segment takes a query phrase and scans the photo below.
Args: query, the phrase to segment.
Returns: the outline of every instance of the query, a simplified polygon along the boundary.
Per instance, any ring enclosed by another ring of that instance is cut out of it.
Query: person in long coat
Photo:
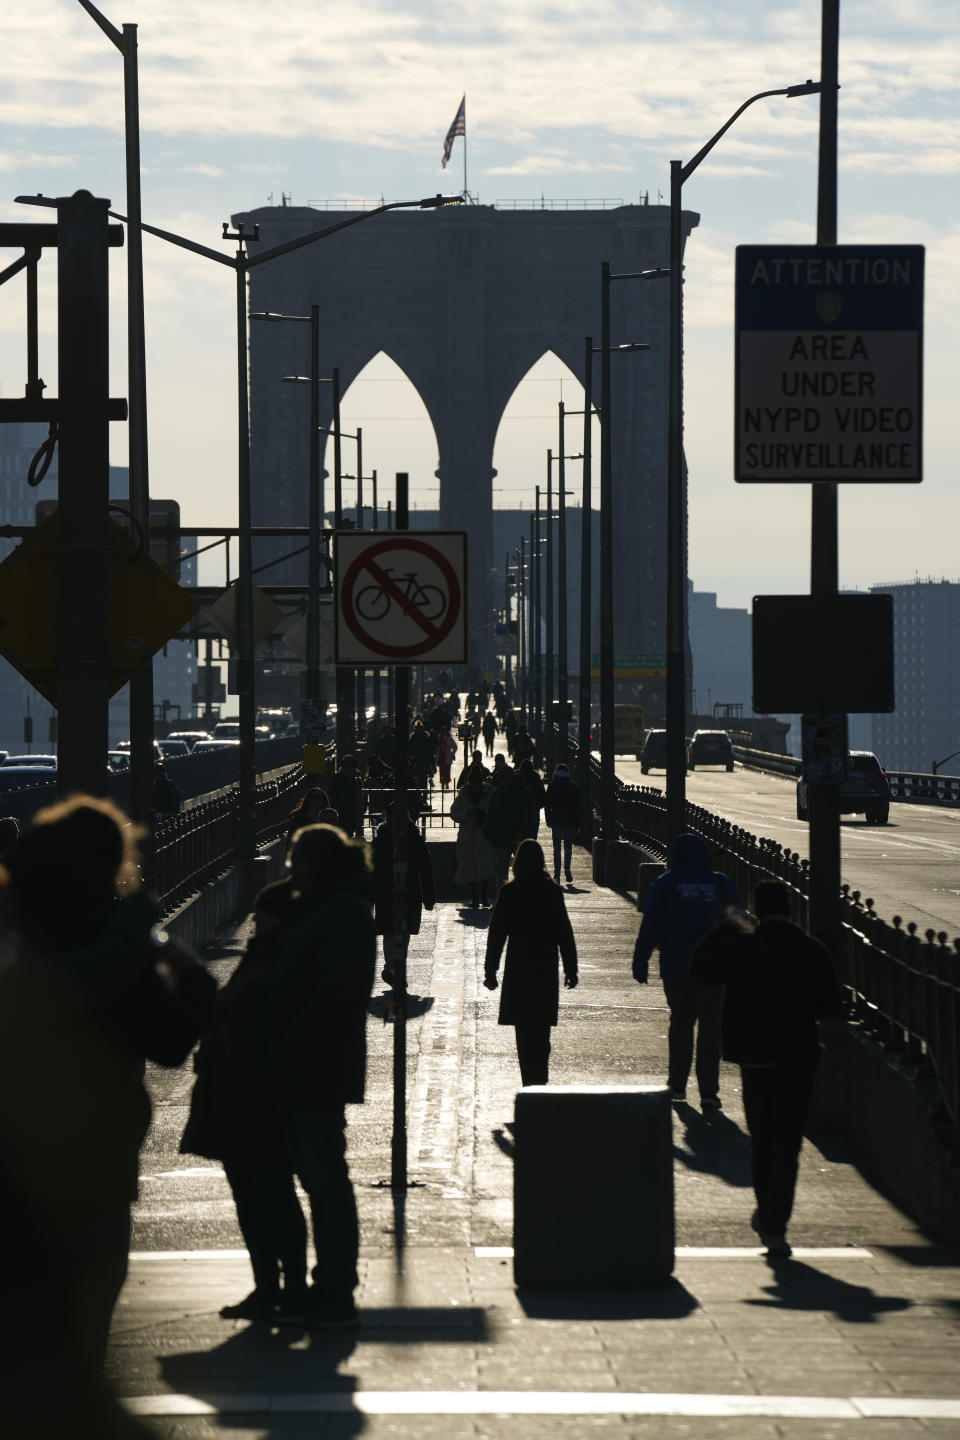
[[[472,896],[469,908],[475,909],[488,902],[489,887],[496,877],[496,859],[494,849],[486,835],[485,826],[490,800],[495,792],[493,786],[487,781],[482,767],[471,767],[466,782],[459,791],[451,807],[450,816],[458,823],[456,883],[470,886]]]
[[[518,846],[513,866],[514,878],[501,890],[491,918],[487,941],[484,985],[496,990],[500,958],[506,944],[506,955],[498,1024],[514,1026],[522,1085],[540,1085],[548,1083],[551,1028],[558,1024],[559,993],[558,958],[562,961],[565,987],[574,989],[579,981],[576,945],[561,888],[546,875],[544,851],[537,841],[526,839]]]
[[[406,920],[405,939],[420,932],[423,909],[432,910],[436,901],[433,868],[426,842],[405,804],[395,800],[386,807],[385,820],[378,828],[373,843],[375,929],[383,937],[384,967],[381,977],[389,984],[394,984],[397,955],[394,925],[394,863],[395,841],[405,830],[407,851],[406,864]],[[405,945],[401,957],[406,958]]]

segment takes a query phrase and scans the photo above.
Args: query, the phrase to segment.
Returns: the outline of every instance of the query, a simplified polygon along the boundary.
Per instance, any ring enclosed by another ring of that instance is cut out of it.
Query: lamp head
[[[419,202],[419,209],[434,209],[463,204],[463,195],[445,196],[438,194],[432,197],[426,197]]]
[[[822,89],[821,83],[808,80],[807,82],[787,87],[784,94],[789,98],[794,98],[800,96],[820,93]]]

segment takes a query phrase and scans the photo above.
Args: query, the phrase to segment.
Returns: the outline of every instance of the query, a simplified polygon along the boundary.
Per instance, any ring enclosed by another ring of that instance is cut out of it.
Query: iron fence
[[[844,884],[841,897],[841,929],[834,958],[849,999],[850,1012],[903,1066],[936,1077],[944,1115],[953,1123],[955,1139],[960,1122],[960,938],[951,941],[946,933],[927,929],[921,936],[915,923],[905,925],[898,915],[889,923],[876,914],[873,901]],[[760,879],[775,878],[788,885],[794,897],[796,919],[807,926],[810,883],[810,862],[773,840],[758,836],[706,809],[687,802],[685,828],[707,841],[717,867],[729,876],[746,898]],[[653,859],[667,859],[665,795],[653,787],[627,785],[618,778],[616,784],[619,835],[643,848]],[[590,810],[599,811],[600,762],[590,759]]]

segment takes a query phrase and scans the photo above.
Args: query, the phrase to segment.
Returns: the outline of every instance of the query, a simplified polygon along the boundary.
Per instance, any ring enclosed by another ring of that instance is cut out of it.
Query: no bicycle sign
[[[389,664],[458,664],[466,662],[466,536],[465,532],[421,531],[362,532],[337,531],[333,540],[336,608],[335,661],[340,665]]]

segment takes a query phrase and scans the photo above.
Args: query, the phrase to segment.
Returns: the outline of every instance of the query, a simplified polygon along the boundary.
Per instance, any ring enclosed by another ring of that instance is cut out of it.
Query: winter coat
[[[486,822],[486,835],[495,848],[513,851],[523,839],[536,837],[539,826],[539,810],[530,790],[520,781],[511,778],[496,790],[490,802]]]
[[[435,902],[433,867],[426,843],[416,825],[411,822],[408,827],[407,840],[406,904],[409,935],[419,933],[423,908],[433,909]],[[375,927],[378,934],[393,934],[394,836],[387,822],[379,826],[373,842]]]
[[[525,786],[529,789],[535,800],[539,811],[544,808],[546,800],[546,788],[543,781],[530,760],[524,760],[517,767],[518,772]]]
[[[284,1162],[281,1116],[284,1109],[361,1103],[364,1097],[366,1059],[366,1008],[373,985],[376,944],[367,877],[358,883],[303,897],[289,886],[268,887],[278,902],[265,907],[282,924],[265,938],[255,937],[221,995],[217,1020],[195,1058],[197,1077],[180,1151],[220,1159],[238,1156],[265,1165]]]
[[[476,797],[466,785],[459,791],[450,809],[450,815],[458,823],[457,850],[457,865],[454,879],[457,884],[472,884],[493,879],[496,873],[496,864],[494,851],[485,831],[487,811],[495,791],[493,785],[486,781]]]
[[[497,733],[497,724],[496,719],[492,712],[487,711],[484,716],[481,724],[481,728],[484,739],[489,743],[493,741]]]
[[[737,920],[726,920],[710,930],[694,951],[690,972],[702,983],[725,985],[722,1019],[723,1059],[745,1065],[815,1061],[819,1051],[817,1018],[838,1012],[844,1000],[828,950],[786,917],[773,916],[760,921],[754,932]]]
[[[583,805],[580,787],[568,777],[554,777],[546,788],[545,801],[545,819],[548,827],[578,830],[582,824]]]
[[[694,946],[731,906],[742,911],[742,903],[735,886],[725,875],[712,871],[707,844],[697,835],[686,834],[678,836],[670,850],[667,871],[654,882],[647,893],[643,917],[635,945],[633,961],[633,977],[644,983],[648,976],[649,960],[655,947],[660,949],[660,977],[671,980],[687,975]]]
[[[566,976],[575,980],[578,972],[576,945],[561,889],[543,873],[533,878],[507,883],[500,892],[493,911],[487,937],[485,972],[488,980],[496,977],[502,951],[507,944],[498,1021],[503,1025],[535,1023],[556,1026],[558,1019],[559,982],[558,975],[558,953]]]
[[[329,796],[332,807],[338,812],[343,829],[350,835],[358,834],[362,827],[366,799],[360,776],[355,772],[349,773],[341,769],[333,777],[329,786]]]

